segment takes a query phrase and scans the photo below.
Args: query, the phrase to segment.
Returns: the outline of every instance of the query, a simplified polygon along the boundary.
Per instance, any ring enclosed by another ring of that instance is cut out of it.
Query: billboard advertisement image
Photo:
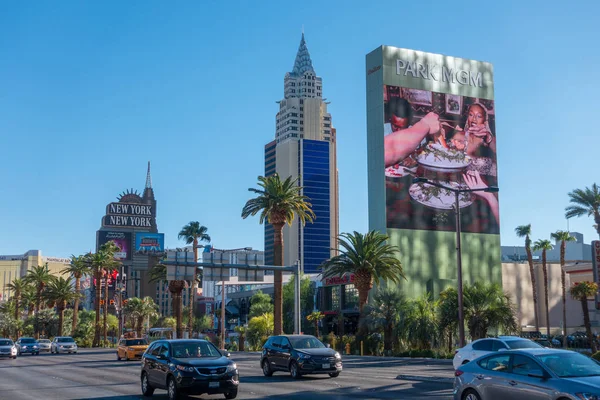
[[[453,189],[471,189],[497,185],[496,145],[494,103],[490,100],[384,85],[383,89],[384,109],[384,152],[386,184],[386,228],[455,231],[454,209],[456,204],[454,192],[426,183],[413,183],[414,177],[422,177]],[[488,233],[499,234],[499,215],[497,193],[477,191],[461,193],[459,197],[463,232]]]
[[[410,298],[430,293],[435,297],[447,287],[457,287],[456,242],[457,191],[461,222],[463,274],[465,282],[481,281],[501,283],[498,193],[483,190],[498,185],[496,113],[494,99],[493,68],[489,63],[387,46],[382,46],[369,54],[366,59],[369,205],[369,229],[388,233],[390,244],[397,246],[407,280],[400,285]]]
[[[135,253],[143,255],[160,255],[164,253],[164,234],[160,233],[143,233],[137,232],[135,239]]]
[[[98,247],[110,241],[112,241],[119,247],[120,251],[114,254],[114,258],[121,261],[126,260],[131,260],[131,246],[132,236],[131,232],[105,231],[98,231]]]

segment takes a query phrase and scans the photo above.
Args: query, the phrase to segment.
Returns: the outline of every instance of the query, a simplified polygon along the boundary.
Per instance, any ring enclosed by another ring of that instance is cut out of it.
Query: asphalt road
[[[238,399],[262,399],[266,400],[285,399],[294,400],[307,399],[314,400],[329,399],[451,399],[451,379],[453,370],[450,362],[433,360],[387,359],[368,357],[344,357],[344,371],[337,379],[326,376],[306,376],[299,380],[290,379],[289,374],[275,373],[272,377],[266,378],[259,367],[259,355],[255,353],[234,353],[231,358],[236,361],[240,372],[240,386]],[[80,349],[79,354],[63,354],[59,355],[43,354],[37,356],[25,355],[14,360],[0,358],[0,400],[73,400],[84,399],[107,400],[134,400],[149,399],[141,396],[139,379],[140,361],[116,361],[115,350],[97,349]],[[165,391],[157,390],[152,398],[163,400],[167,398]],[[203,395],[189,398],[222,399],[222,395],[207,396]],[[418,381],[419,377],[434,377],[434,382]],[[400,380],[398,376],[411,376]]]

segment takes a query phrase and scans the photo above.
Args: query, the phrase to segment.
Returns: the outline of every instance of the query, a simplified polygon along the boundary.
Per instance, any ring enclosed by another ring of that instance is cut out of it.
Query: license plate
[[[209,388],[218,388],[219,386],[219,382],[209,382]]]
[[[330,368],[330,364],[322,364],[322,369],[328,369]]]

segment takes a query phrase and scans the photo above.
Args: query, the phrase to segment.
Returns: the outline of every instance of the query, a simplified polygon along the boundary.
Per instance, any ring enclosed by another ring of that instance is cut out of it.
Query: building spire
[[[311,58],[307,48],[304,36],[304,28],[302,28],[302,34],[300,43],[297,54],[295,60],[293,69],[290,75],[299,76],[304,74],[305,72],[310,71],[314,73],[314,71]]]
[[[145,187],[147,189],[152,189],[152,183],[150,165],[150,161],[148,161],[147,175]]]

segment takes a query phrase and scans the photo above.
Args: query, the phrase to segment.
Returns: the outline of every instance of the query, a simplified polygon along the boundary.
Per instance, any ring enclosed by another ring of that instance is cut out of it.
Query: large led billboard
[[[461,216],[463,266],[465,281],[481,280],[499,282],[501,278],[498,194],[481,190],[498,184],[496,125],[492,66],[488,63],[386,46],[382,46],[367,55],[367,115],[368,139],[369,217],[370,228],[388,233],[391,244],[398,246],[407,278],[402,288],[412,297],[430,292],[435,296],[447,286],[456,286],[456,190],[479,190],[459,192],[458,205]]]
[[[132,236],[131,232],[109,231],[98,231],[98,248],[109,241],[113,241],[119,248],[120,251],[115,253],[114,258],[121,261],[127,260],[131,260],[131,248]]]
[[[135,253],[142,255],[159,255],[164,254],[164,233],[137,232],[135,236]]]

